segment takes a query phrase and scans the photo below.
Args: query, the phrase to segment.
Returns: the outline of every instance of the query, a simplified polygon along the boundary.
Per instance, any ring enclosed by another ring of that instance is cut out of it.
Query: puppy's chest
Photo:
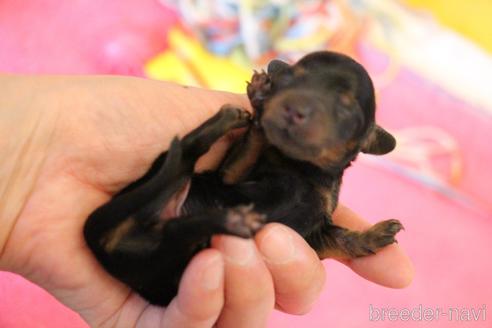
[[[330,185],[326,186],[321,186],[319,189],[319,196],[323,203],[323,207],[326,213],[330,215],[333,213],[338,204],[339,192],[340,191],[341,179],[337,178],[332,181]]]

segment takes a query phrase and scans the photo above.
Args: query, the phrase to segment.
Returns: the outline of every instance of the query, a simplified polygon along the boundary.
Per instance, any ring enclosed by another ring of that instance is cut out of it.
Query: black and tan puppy
[[[395,241],[394,236],[403,226],[396,220],[383,221],[364,232],[355,232],[332,224],[331,214],[337,205],[340,184],[343,172],[360,151],[375,154],[385,154],[395,147],[395,139],[375,123],[375,102],[372,82],[363,67],[349,57],[331,52],[316,52],[308,55],[292,66],[277,60],[271,62],[266,73],[255,73],[248,87],[248,95],[255,111],[252,116],[242,109],[226,105],[213,117],[180,140],[174,139],[169,150],[158,157],[147,174],[120,192],[110,201],[91,214],[85,226],[84,232],[87,243],[106,270],[124,282],[152,303],[166,305],[176,293],[180,277],[187,264],[196,252],[208,246],[212,235],[224,233],[249,238],[267,222],[276,221],[290,226],[303,236],[321,257],[354,258],[374,253],[379,249]],[[247,132],[233,146],[217,171],[195,174],[193,170],[196,162],[216,140],[231,130],[247,126]]]

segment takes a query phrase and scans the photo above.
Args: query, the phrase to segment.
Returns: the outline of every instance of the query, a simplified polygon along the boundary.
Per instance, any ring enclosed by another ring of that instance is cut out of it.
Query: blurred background
[[[365,281],[337,262],[325,260],[328,276],[327,287],[311,313],[301,317],[273,313],[269,327],[492,327],[492,261],[490,257],[492,224],[492,153],[489,139],[492,132],[492,0],[319,0],[315,1],[277,0],[273,1],[251,0],[107,0],[99,1],[77,0],[0,0],[0,72],[35,74],[114,74],[133,75],[235,92],[243,92],[254,68],[262,68],[274,57],[293,62],[308,51],[329,49],[347,53],[362,63],[370,73],[376,86],[379,122],[398,138],[398,148],[390,154],[382,157],[361,156],[346,173],[341,197],[342,201],[373,222],[393,217],[401,220],[407,229],[399,235],[400,244],[407,250],[415,265],[416,275],[413,285],[403,290],[391,290]],[[39,288],[13,274],[0,272],[0,328],[87,327],[80,318]],[[456,309],[453,318],[443,316],[429,321],[416,317],[407,321],[371,320],[370,308],[414,309],[418,307]],[[476,321],[471,314],[471,310],[487,309],[488,313]]]

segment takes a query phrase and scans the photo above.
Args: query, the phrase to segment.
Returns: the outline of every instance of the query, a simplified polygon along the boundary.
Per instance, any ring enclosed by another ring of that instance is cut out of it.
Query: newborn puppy
[[[294,65],[275,60],[270,63],[267,72],[255,73],[247,89],[254,111],[253,115],[242,109],[229,105],[224,105],[217,114],[180,140],[175,137],[168,151],[159,156],[145,175],[124,189],[90,215],[84,228],[85,239],[97,258],[108,272],[128,285],[153,304],[166,305],[176,294],[180,278],[187,264],[198,251],[209,246],[212,234],[228,234],[250,239],[266,222],[280,222],[296,230],[316,251],[320,258],[355,258],[375,253],[379,249],[394,242],[395,234],[403,228],[398,220],[381,221],[364,232],[351,231],[333,224],[331,215],[336,207],[343,172],[360,151],[373,154],[384,154],[395,148],[395,139],[375,123],[375,102],[372,82],[363,67],[349,57],[331,52],[316,52],[306,56]],[[246,127],[248,131],[230,149],[218,170],[197,174],[193,170],[196,162],[216,140],[231,130]]]

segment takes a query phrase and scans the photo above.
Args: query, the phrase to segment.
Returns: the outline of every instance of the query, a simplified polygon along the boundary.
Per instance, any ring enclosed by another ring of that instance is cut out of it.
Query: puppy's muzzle
[[[317,156],[323,148],[332,143],[331,139],[336,131],[333,122],[326,100],[319,96],[319,92],[312,90],[302,90],[296,89],[294,93],[293,89],[280,92],[272,97],[265,105],[263,114],[261,118],[261,124],[270,143],[276,146],[287,155],[293,158],[304,160]]]
[[[272,97],[265,105],[265,109],[261,120],[267,136],[276,133],[280,133],[286,138],[292,139],[299,143],[312,144],[314,145],[322,143],[326,137],[328,130],[331,128],[330,119],[326,109],[326,104],[319,98],[315,92],[308,90],[301,92],[299,90],[293,91],[288,90],[280,93]]]

